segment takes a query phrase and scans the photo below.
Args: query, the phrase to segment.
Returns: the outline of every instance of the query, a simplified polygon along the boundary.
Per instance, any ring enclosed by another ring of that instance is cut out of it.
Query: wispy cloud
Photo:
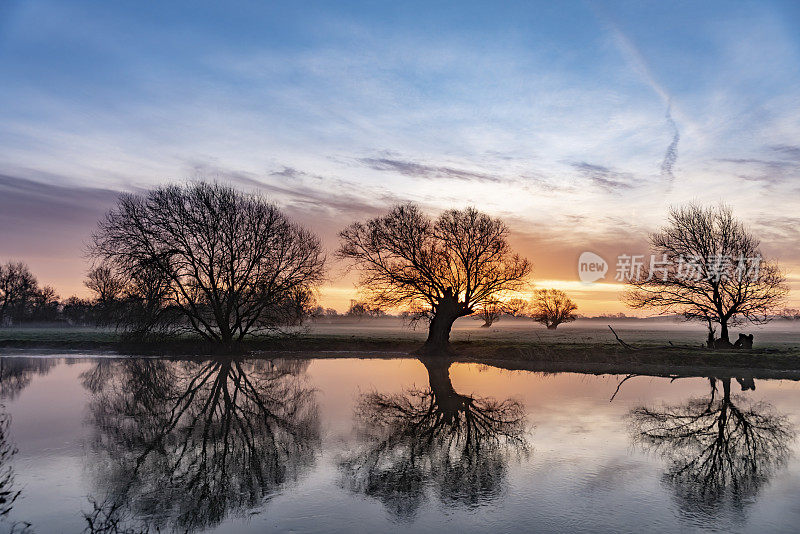
[[[629,173],[616,171],[607,167],[582,161],[583,162],[572,163],[571,166],[580,172],[582,176],[588,179],[595,185],[608,192],[616,192],[633,188],[632,180],[633,176]]]
[[[759,183],[767,187],[774,187],[800,178],[800,147],[791,145],[776,145],[768,147],[767,157],[770,153],[776,158],[721,158],[719,162],[731,164],[736,168],[735,173],[740,179]]]
[[[774,151],[788,159],[800,162],[800,146],[790,145],[774,145],[769,147],[770,149]]]
[[[262,176],[255,173],[233,170],[211,165],[196,164],[194,176],[198,179],[209,179],[232,183],[249,189],[267,194],[280,202],[282,206],[305,219],[311,219],[323,211],[336,216],[356,217],[373,216],[389,205],[401,202],[399,197],[387,191],[335,178],[325,177],[305,172],[294,167],[282,166],[280,170],[269,172]]]
[[[390,171],[397,172],[404,175],[420,178],[452,179],[458,180],[500,183],[502,180],[500,177],[484,173],[464,170],[446,166],[429,165],[411,161],[385,158],[360,158],[359,161],[363,164],[372,169],[382,171]]]

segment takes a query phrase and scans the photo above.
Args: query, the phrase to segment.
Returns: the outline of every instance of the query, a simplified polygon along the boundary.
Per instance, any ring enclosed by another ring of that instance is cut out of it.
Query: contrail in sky
[[[680,133],[676,123],[672,117],[671,112],[671,103],[669,103],[667,108],[666,117],[668,123],[672,128],[674,133],[671,142],[667,148],[661,165],[661,176],[667,178],[671,181],[674,180],[673,167],[677,160],[677,149],[680,138]]]
[[[678,154],[677,150],[680,137],[680,133],[671,111],[672,106],[671,97],[667,91],[656,79],[638,48],[633,43],[620,29],[613,21],[600,10],[595,8],[597,15],[607,26],[610,30],[615,42],[630,66],[653,90],[667,105],[666,118],[668,124],[673,131],[673,135],[664,155],[661,165],[661,176],[672,182],[674,178],[673,170]]]

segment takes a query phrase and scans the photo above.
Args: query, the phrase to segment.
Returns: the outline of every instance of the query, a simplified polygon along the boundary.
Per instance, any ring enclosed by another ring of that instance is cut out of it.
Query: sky
[[[295,220],[319,234],[329,254],[330,279],[321,290],[321,304],[344,310],[355,295],[354,279],[334,257],[338,231],[351,222],[379,215],[398,202],[415,201],[433,216],[445,209],[474,206],[508,222],[512,246],[534,263],[534,285],[564,289],[576,299],[581,313],[630,312],[617,300],[622,286],[613,279],[619,254],[648,254],[647,235],[663,224],[670,207],[690,202],[727,203],[761,240],[763,253],[781,262],[791,285],[790,304],[800,308],[800,31],[800,3],[794,2],[464,2],[285,2],[65,2],[0,0],[0,261],[23,259],[43,283],[52,284],[62,297],[87,293],[81,284],[88,266],[84,243],[121,191],[141,192],[155,185],[201,179],[221,181],[272,198]],[[578,281],[577,259],[584,250],[597,253],[612,265],[606,278],[589,285]]]

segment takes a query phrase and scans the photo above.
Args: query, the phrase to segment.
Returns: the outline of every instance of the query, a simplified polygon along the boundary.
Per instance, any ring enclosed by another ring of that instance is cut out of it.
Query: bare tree
[[[98,302],[111,302],[120,298],[125,288],[125,280],[116,274],[111,266],[102,264],[91,269],[88,273],[84,284],[94,295]]]
[[[445,211],[435,222],[423,214],[415,204],[396,206],[386,216],[352,224],[340,233],[341,243],[338,253],[339,257],[352,260],[361,273],[361,284],[376,305],[388,307],[402,305],[426,311],[429,321],[429,335],[421,352],[437,353],[448,350],[451,327],[457,318],[469,315],[498,293],[521,288],[531,271],[531,265],[527,260],[512,252],[507,241],[508,229],[502,221],[479,212],[473,208]]]
[[[573,312],[577,310],[577,305],[562,291],[554,289],[540,289],[535,292],[533,297],[531,317],[537,322],[544,324],[549,329],[555,329],[562,323],[574,321],[576,318]]]
[[[503,303],[504,312],[513,317],[527,317],[531,312],[531,306],[529,302],[521,298],[513,298]]]
[[[31,302],[38,289],[38,282],[26,264],[22,262],[9,262],[0,266],[0,325],[22,320],[31,306]]]
[[[52,322],[58,320],[60,302],[59,301],[60,297],[56,293],[54,288],[50,286],[44,286],[35,290],[30,298],[30,309],[26,318],[31,321]]]
[[[633,308],[655,308],[661,313],[680,313],[687,319],[699,319],[707,322],[712,333],[711,322],[720,325],[720,343],[730,346],[728,326],[745,321],[758,324],[768,322],[771,314],[780,307],[788,290],[785,279],[777,264],[765,261],[761,254],[758,241],[732,213],[730,208],[723,205],[707,208],[694,204],[671,209],[667,226],[650,236],[653,259],[649,265],[643,265],[640,275],[629,277],[630,288],[622,298]]]
[[[364,302],[353,299],[351,299],[349,308],[345,314],[346,316],[356,318],[360,320],[365,317],[382,317],[386,315],[386,312],[380,308],[380,307],[368,302]]]
[[[505,310],[503,302],[496,298],[490,298],[480,306],[477,312],[477,317],[485,322],[481,326],[482,328],[489,327],[500,319]]]
[[[100,223],[90,248],[93,257],[110,266],[129,288],[149,279],[147,289],[155,291],[157,303],[149,330],[167,320],[171,328],[186,328],[208,340],[229,345],[262,328],[281,323],[287,303],[301,291],[309,290],[323,278],[324,259],[319,239],[304,229],[290,222],[277,207],[259,196],[244,194],[230,187],[202,182],[183,186],[174,185],[157,188],[144,195],[123,194],[115,207]]]
[[[126,288],[126,279],[116,273],[113,267],[109,265],[101,264],[90,269],[84,284],[94,295],[93,302],[96,324],[106,325],[118,322],[123,311],[121,307]]]

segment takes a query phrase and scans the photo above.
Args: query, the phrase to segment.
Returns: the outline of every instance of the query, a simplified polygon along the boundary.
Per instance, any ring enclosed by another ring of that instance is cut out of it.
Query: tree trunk
[[[429,333],[423,348],[426,353],[445,352],[449,351],[449,338],[452,326],[458,315],[453,313],[448,313],[438,312],[431,321],[429,328]]]
[[[726,343],[730,343],[729,338],[729,334],[728,329],[727,320],[721,319],[720,322],[720,340]]]
[[[446,291],[444,296],[439,300],[430,323],[428,337],[424,345],[419,352],[426,354],[445,354],[449,352],[449,338],[452,326],[455,320],[464,314],[462,305],[458,301],[456,297],[450,291]]]
[[[554,323],[547,326],[547,329],[552,330],[556,330],[558,325],[557,323]]]
[[[433,361],[422,359],[422,362],[425,366],[428,372],[429,378],[429,383],[436,405],[443,415],[446,421],[450,422],[466,409],[468,403],[472,401],[471,397],[461,395],[455,392],[450,378],[449,371],[451,361],[447,360]]]

